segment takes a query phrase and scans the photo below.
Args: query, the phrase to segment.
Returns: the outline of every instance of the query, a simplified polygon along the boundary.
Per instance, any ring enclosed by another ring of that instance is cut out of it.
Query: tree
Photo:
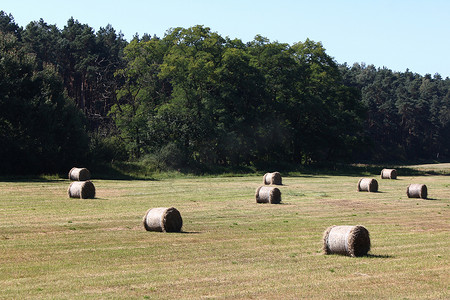
[[[61,51],[60,56],[60,61],[62,68],[61,73],[63,77],[65,85],[68,91],[69,96],[73,98],[79,108],[86,112],[90,110],[91,91],[91,86],[95,78],[97,70],[95,61],[99,58],[95,48],[96,47],[94,30],[86,24],[82,24],[72,18],[70,18],[61,33],[62,38],[59,46]]]
[[[296,147],[298,146],[295,136],[297,122],[301,115],[303,102],[299,99],[298,86],[301,82],[303,74],[301,67],[296,61],[291,47],[287,44],[275,42],[271,43],[268,39],[258,35],[253,41],[249,43],[248,51],[252,57],[252,65],[257,69],[263,79],[263,82],[257,82],[255,87],[262,90],[255,106],[257,115],[255,120],[259,121],[256,128],[258,133],[256,137],[257,141],[259,160],[274,161],[280,161],[287,160],[300,161],[296,155],[302,156]]]
[[[42,68],[43,64],[48,63],[52,64],[55,66],[61,65],[59,59],[61,55],[60,46],[62,37],[61,36],[61,31],[54,25],[49,25],[42,19],[38,20],[40,21],[31,22],[27,25],[25,29],[22,33],[22,37],[23,41],[30,49],[36,55],[38,64]]]
[[[82,114],[67,97],[64,91],[63,86],[55,69],[51,65],[45,64],[39,68],[35,57],[19,44],[17,38],[10,34],[0,33],[0,145],[0,155],[4,159],[0,170],[1,174],[54,172],[65,170],[76,163],[85,162],[88,146]]]
[[[371,65],[367,66],[355,64],[350,68],[345,65],[340,67],[346,85],[358,88],[362,95],[362,101],[367,107],[367,114],[365,122],[366,138],[372,142],[362,158],[374,161],[396,161],[444,158],[448,157],[448,124],[446,116],[448,112],[448,106],[446,102],[449,88],[448,79],[444,80],[437,73],[433,78],[430,74],[423,76],[413,73],[408,70],[404,72],[394,72],[386,68],[378,69]]]
[[[124,39],[122,33],[117,33],[111,25],[108,25],[104,28],[100,28],[96,35],[96,51],[97,55],[94,66],[95,70],[95,81],[93,84],[93,99],[91,99],[91,110],[89,115],[97,115],[102,117],[102,118],[106,116],[112,106],[116,101],[116,91],[119,85],[119,78],[114,76],[117,70],[118,70],[126,66],[123,57],[123,51],[127,43]]]
[[[116,78],[120,78],[122,84],[117,92],[117,100],[110,110],[110,114],[113,118],[117,127],[121,131],[121,136],[127,145],[131,157],[138,158],[145,152],[153,150],[159,146],[168,138],[158,132],[166,129],[162,123],[158,130],[159,123],[156,116],[157,107],[162,104],[171,92],[171,85],[165,80],[160,80],[158,76],[160,67],[162,63],[166,46],[161,40],[156,38],[149,41],[141,42],[137,39],[133,40],[125,49],[124,55],[127,63],[126,68],[116,71]]]
[[[187,29],[177,28],[168,33],[164,40],[173,44],[168,50],[161,68],[160,78],[169,80],[173,88],[172,96],[169,102],[161,107],[161,113],[165,116],[177,117],[178,123],[174,129],[175,138],[174,143],[186,150],[187,160],[192,160],[200,163],[213,164],[219,160],[226,161],[225,157],[218,157],[225,154],[218,149],[223,132],[222,119],[225,107],[220,94],[223,83],[219,81],[221,62],[224,54],[226,40],[206,27],[198,26]]]
[[[221,164],[230,165],[250,164],[258,155],[258,149],[257,140],[259,128],[264,124],[264,120],[267,119],[268,114],[261,114],[262,101],[265,97],[263,88],[264,84],[264,78],[258,69],[251,64],[252,56],[236,41],[228,41],[224,50],[219,64],[215,71],[215,85],[217,88],[214,98],[216,100],[214,112],[215,126],[215,132],[217,147],[217,162]]]
[[[118,101],[111,111],[124,138],[130,146],[134,157],[148,153],[161,153],[173,157],[169,152],[177,153],[180,162],[204,165],[236,165],[275,161],[299,161],[335,159],[349,155],[349,151],[355,147],[360,129],[362,111],[356,90],[343,85],[337,65],[326,53],[322,45],[308,40],[292,47],[286,44],[272,43],[258,35],[252,43],[244,44],[238,40],[225,39],[202,25],[186,29],[176,28],[168,32],[164,38],[141,42],[137,37],[125,49],[127,67],[118,73],[125,81],[118,94]]]
[[[359,101],[359,95],[356,89],[344,85],[337,63],[327,54],[322,44],[308,40],[295,44],[292,47],[297,62],[303,74],[297,85],[299,95],[297,99],[301,102],[302,111],[301,118],[296,120],[295,139],[297,143],[296,152],[304,157],[304,160],[322,161],[326,160],[333,161],[350,157],[356,151],[361,140],[362,121],[364,108]]]
[[[22,29],[19,25],[15,23],[13,16],[11,14],[7,15],[2,9],[0,12],[0,31],[4,33],[8,33],[12,34],[19,40],[21,39],[21,35]]]

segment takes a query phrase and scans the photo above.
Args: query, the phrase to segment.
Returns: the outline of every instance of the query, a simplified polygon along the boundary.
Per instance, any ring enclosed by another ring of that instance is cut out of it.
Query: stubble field
[[[74,199],[67,196],[68,180],[0,181],[0,299],[290,299],[448,299],[450,295],[450,233],[450,176],[444,175],[404,176],[400,173],[397,180],[381,180],[378,174],[367,174],[379,182],[379,193],[356,192],[359,176],[315,175],[300,174],[283,177],[282,205],[256,204],[254,194],[262,182],[262,176],[222,177],[188,177],[154,180],[102,180],[93,178],[97,193],[96,199]],[[359,225],[365,226],[370,232],[372,248],[368,256],[357,258],[322,254],[322,233],[331,225]],[[146,232],[142,224],[142,217],[150,207],[173,207],[179,210],[183,219],[183,233]],[[406,187],[411,183],[427,184],[429,199],[406,198]]]

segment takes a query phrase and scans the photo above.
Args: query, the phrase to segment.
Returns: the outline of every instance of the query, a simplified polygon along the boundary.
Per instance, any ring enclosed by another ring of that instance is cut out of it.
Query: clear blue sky
[[[438,73],[445,78],[450,75],[450,0],[329,0],[307,1],[281,0],[269,1],[227,0],[223,1],[207,0],[132,0],[124,1],[108,0],[49,1],[43,0],[0,0],[0,9],[13,16],[17,24],[24,27],[30,22],[42,18],[49,24],[55,24],[61,29],[65,26],[69,18],[73,17],[83,24],[87,24],[96,30],[110,24],[118,31],[122,32],[128,42],[136,32],[141,36],[145,33],[162,37],[169,28],[178,27],[189,27],[200,24],[209,27],[214,31],[225,37],[238,38],[245,42],[250,41],[259,34],[272,40],[292,44],[309,38],[317,42],[322,42],[328,54],[340,63],[362,62],[380,67],[384,66],[395,71],[404,71],[408,68],[413,72],[425,75]]]

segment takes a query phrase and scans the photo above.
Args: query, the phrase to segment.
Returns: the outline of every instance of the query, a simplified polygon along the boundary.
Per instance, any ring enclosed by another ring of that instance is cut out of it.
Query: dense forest
[[[258,35],[250,43],[224,37],[205,26],[169,29],[164,36],[137,35],[129,42],[110,25],[96,31],[72,18],[61,29],[42,20],[31,22],[24,28],[15,23],[13,16],[0,11],[0,155],[3,159],[0,174],[62,172],[75,165],[108,164],[114,161],[144,161],[160,169],[203,169],[212,166],[236,167],[240,166],[295,165],[319,162],[402,162],[422,160],[441,160],[449,158],[450,140],[450,78],[443,79],[439,74],[423,76],[409,71],[399,72],[364,64],[340,64],[327,54],[322,43],[308,40],[291,45],[270,40]]]

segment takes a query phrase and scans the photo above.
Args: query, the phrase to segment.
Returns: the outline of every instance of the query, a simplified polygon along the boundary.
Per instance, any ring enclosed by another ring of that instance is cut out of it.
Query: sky
[[[291,44],[309,39],[323,44],[327,54],[331,56],[339,63],[363,63],[402,72],[408,70],[422,75],[439,73],[443,78],[450,76],[450,0],[321,0],[317,1],[291,0],[228,0],[224,1],[212,0],[130,0],[126,1],[104,0],[51,1],[41,0],[0,0],[0,10],[12,15],[17,24],[25,28],[28,23],[42,19],[48,24],[54,24],[62,30],[70,17],[97,30],[110,24],[118,32],[122,32],[126,40],[130,41],[136,33],[141,36],[145,33],[162,37],[170,28],[203,25],[224,37],[237,38],[245,42],[251,41],[258,34],[274,41]]]

